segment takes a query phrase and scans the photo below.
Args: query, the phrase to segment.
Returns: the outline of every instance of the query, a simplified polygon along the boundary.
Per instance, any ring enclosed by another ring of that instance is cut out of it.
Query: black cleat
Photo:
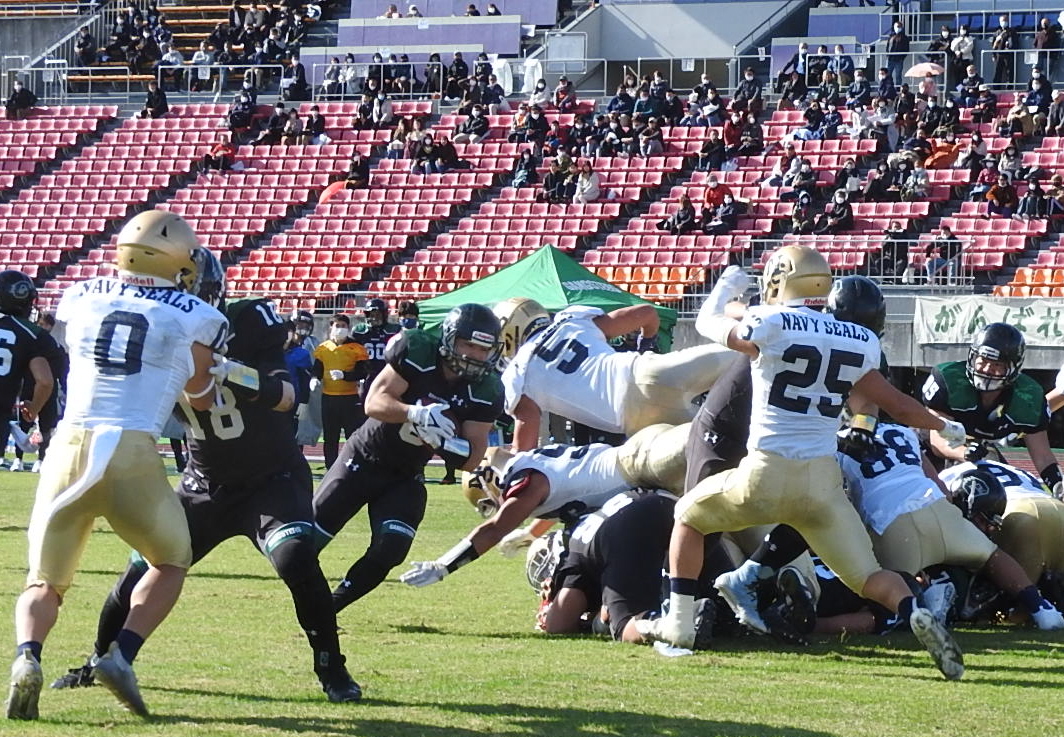
[[[692,650],[709,650],[712,642],[713,629],[716,621],[716,602],[711,598],[702,598],[695,601],[695,638]]]
[[[360,701],[362,697],[362,690],[358,683],[353,680],[346,668],[341,668],[339,672],[322,679],[322,687],[329,701],[333,703],[351,703]]]
[[[88,687],[96,685],[93,673],[94,665],[91,660],[80,667],[69,669],[67,673],[54,681],[50,686],[54,689],[64,689]]]
[[[815,604],[808,588],[798,571],[790,567],[786,567],[779,574],[777,580],[778,599],[761,613],[771,635],[785,643],[804,646],[810,644],[807,635],[814,630],[816,619]]]

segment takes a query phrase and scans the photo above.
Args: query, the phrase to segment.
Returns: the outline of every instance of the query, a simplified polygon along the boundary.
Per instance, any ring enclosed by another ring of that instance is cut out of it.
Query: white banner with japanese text
[[[1028,346],[1064,347],[1064,302],[1057,300],[1036,300],[1022,305],[991,301],[984,297],[973,297],[955,298],[920,298],[916,300],[914,319],[914,336],[918,344],[969,344],[974,333],[989,323],[1002,322],[1013,325],[1023,333]]]

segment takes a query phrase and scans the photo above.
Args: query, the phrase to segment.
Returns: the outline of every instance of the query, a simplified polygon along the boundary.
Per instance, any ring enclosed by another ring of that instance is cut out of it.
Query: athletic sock
[[[27,641],[18,645],[16,649],[16,657],[21,656],[23,652],[29,652],[39,664],[42,658],[43,643],[36,641]]]
[[[129,664],[133,663],[145,641],[143,637],[129,629],[123,628],[118,634],[115,640],[123,657]]]
[[[1038,589],[1033,584],[1020,591],[1015,596],[1029,614],[1034,614],[1042,608],[1043,599]]]

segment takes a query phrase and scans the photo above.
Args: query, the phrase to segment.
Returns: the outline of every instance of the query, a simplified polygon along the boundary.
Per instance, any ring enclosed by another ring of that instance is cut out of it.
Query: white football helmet
[[[501,356],[504,361],[511,360],[517,352],[521,345],[534,335],[550,325],[551,319],[550,315],[544,307],[534,300],[523,297],[513,297],[496,304],[493,310],[501,325],[502,352]]]
[[[826,306],[827,298],[832,286],[832,275],[827,260],[814,248],[802,246],[783,246],[774,251],[766,262],[761,279],[761,295],[763,304],[816,307]]]
[[[565,550],[563,531],[555,531],[535,539],[530,545],[526,554],[526,576],[530,585],[537,594],[541,594],[544,581],[552,578]]]

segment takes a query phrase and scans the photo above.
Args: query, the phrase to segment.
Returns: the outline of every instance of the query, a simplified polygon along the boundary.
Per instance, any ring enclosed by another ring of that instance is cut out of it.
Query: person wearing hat
[[[996,114],[997,97],[994,93],[990,91],[989,85],[984,83],[979,85],[977,98],[972,106],[972,123],[987,123],[992,122]]]

